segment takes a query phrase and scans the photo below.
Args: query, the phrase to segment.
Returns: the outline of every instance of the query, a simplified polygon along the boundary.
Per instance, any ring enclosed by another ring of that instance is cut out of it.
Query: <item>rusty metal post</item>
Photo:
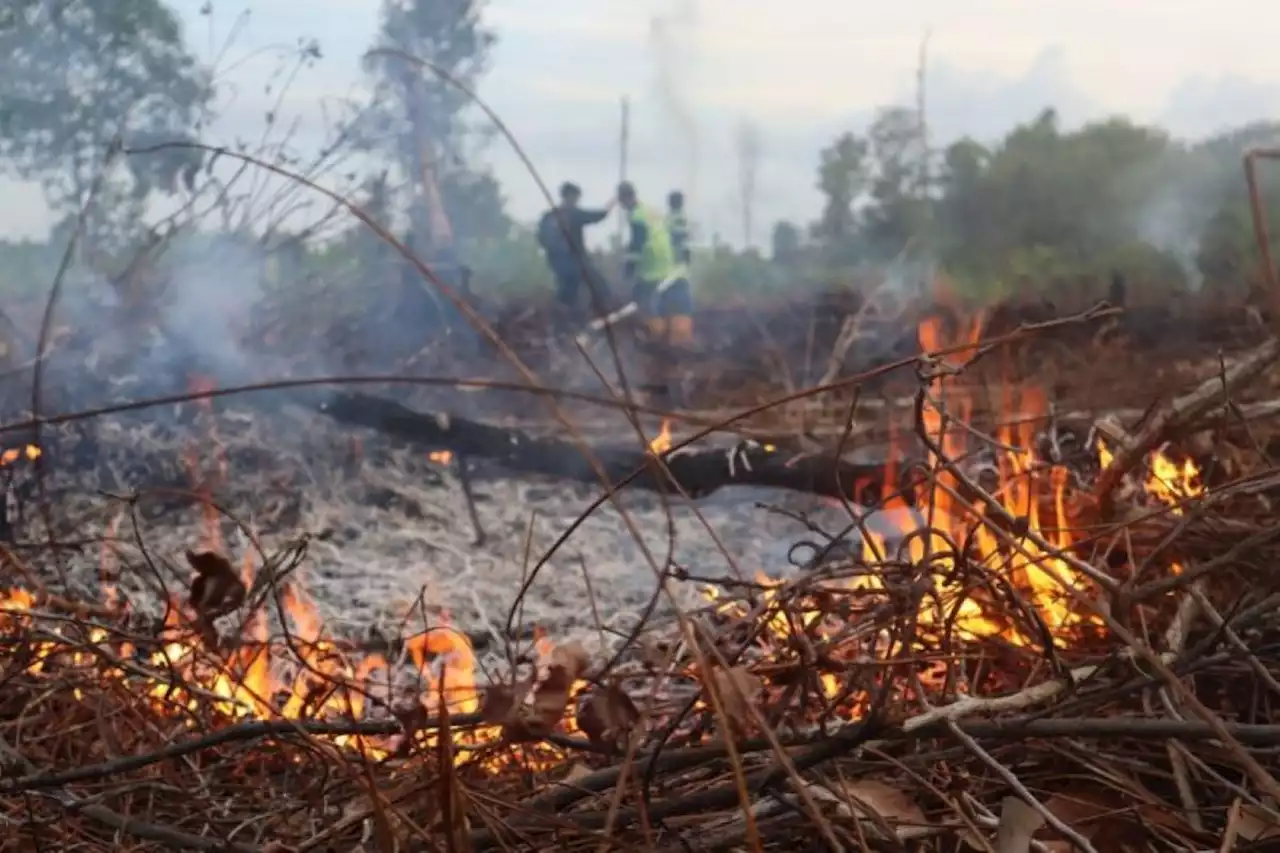
[[[1244,156],[1243,160],[1255,237],[1263,267],[1264,280],[1268,291],[1272,326],[1280,334],[1280,285],[1277,281],[1277,275],[1275,263],[1271,250],[1269,236],[1269,226],[1257,176],[1257,160],[1280,160],[1280,148],[1249,150]]]

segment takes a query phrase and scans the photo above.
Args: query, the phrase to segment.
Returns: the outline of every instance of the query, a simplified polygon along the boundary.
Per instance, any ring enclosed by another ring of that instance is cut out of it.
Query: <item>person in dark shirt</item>
[[[601,209],[586,209],[579,207],[582,192],[577,185],[567,182],[560,187],[561,204],[543,215],[538,227],[537,238],[557,283],[556,299],[575,317],[579,314],[580,295],[587,286],[586,305],[593,305],[592,290],[598,296],[600,306],[607,311],[609,304],[608,284],[593,268],[585,248],[584,231],[586,226],[598,223],[605,219],[612,209],[613,201]]]

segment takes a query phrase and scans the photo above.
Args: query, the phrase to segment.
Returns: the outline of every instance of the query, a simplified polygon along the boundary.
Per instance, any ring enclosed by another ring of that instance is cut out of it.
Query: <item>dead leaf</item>
[[[1003,799],[995,846],[996,853],[1029,853],[1034,835],[1046,822],[1042,814],[1020,798],[1010,796]]]
[[[531,703],[521,703],[517,708],[517,718],[505,727],[506,735],[513,740],[529,740],[543,737],[564,718],[572,688],[589,663],[589,656],[581,643],[571,642],[554,648],[548,658],[547,675],[534,689]]]
[[[559,780],[559,784],[567,785],[571,786],[580,780],[591,775],[593,771],[580,762],[575,762],[570,768],[565,777]]]
[[[740,729],[746,727],[751,718],[750,709],[757,701],[763,690],[763,681],[744,667],[739,666],[728,669],[716,669],[712,671],[712,681],[722,704],[730,725]]]
[[[590,661],[590,657],[585,648],[580,642],[575,641],[557,646],[550,652],[548,669],[563,668],[572,680],[576,680],[587,668]]]
[[[665,642],[645,636],[640,639],[640,659],[643,665],[649,670],[658,671],[664,670],[668,665],[670,661],[672,650],[669,645]]]
[[[530,685],[526,682],[518,682],[512,685],[497,685],[483,690],[480,713],[485,723],[504,725],[516,719],[518,707],[528,693]]]
[[[604,691],[593,691],[579,709],[576,718],[579,729],[594,743],[616,745],[628,736],[639,719],[639,711],[630,697],[616,682],[610,682]]]
[[[1237,827],[1237,834],[1249,842],[1280,838],[1280,824],[1268,811],[1253,804],[1243,804],[1240,811],[1241,815]],[[1275,811],[1274,805],[1268,801],[1263,802]]]
[[[1113,830],[1119,837],[1132,828],[1132,823],[1118,819],[1108,820],[1117,813],[1115,807],[1104,800],[1101,793],[1086,789],[1074,789],[1068,792],[1059,792],[1046,799],[1043,804],[1048,811],[1086,840],[1091,841],[1105,829],[1110,834]],[[1051,850],[1071,850],[1075,846],[1064,840],[1046,840],[1045,844]],[[1042,838],[1047,834],[1058,836],[1057,830],[1044,827],[1040,834]]]
[[[234,611],[244,602],[247,590],[235,569],[226,557],[214,551],[193,552],[187,549],[184,556],[197,575],[192,581],[190,588],[189,604],[204,620],[211,620]]]
[[[852,807],[865,816],[879,819],[888,825],[901,837],[901,829],[924,826],[928,823],[923,812],[909,794],[878,780],[842,781],[833,786],[833,792],[841,799],[846,808]],[[850,812],[846,816],[852,817],[854,813]]]

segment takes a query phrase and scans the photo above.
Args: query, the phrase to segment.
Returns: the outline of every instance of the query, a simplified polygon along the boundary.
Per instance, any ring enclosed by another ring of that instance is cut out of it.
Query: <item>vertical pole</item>
[[[627,179],[630,129],[630,104],[629,97],[623,95],[620,103],[621,111],[619,162],[619,184]],[[620,208],[617,231],[619,243],[623,240],[626,217]]]

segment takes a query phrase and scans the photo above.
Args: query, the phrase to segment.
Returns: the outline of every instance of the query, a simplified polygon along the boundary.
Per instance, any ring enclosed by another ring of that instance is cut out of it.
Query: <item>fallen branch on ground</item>
[[[644,471],[632,484],[649,491],[673,491],[675,486],[694,499],[733,485],[774,487],[838,498],[869,490],[879,494],[884,466],[855,464],[829,456],[785,453],[773,446],[747,440],[725,449],[678,448],[661,453],[669,475],[662,472],[650,451],[624,446],[594,448],[612,484],[620,482],[639,470]],[[596,473],[573,444],[553,439],[534,437],[519,429],[495,426],[442,413],[420,413],[392,400],[359,393],[343,393],[327,399],[317,410],[343,424],[369,428],[430,450],[447,450],[471,457],[487,458],[508,469],[586,483],[599,483]]]

